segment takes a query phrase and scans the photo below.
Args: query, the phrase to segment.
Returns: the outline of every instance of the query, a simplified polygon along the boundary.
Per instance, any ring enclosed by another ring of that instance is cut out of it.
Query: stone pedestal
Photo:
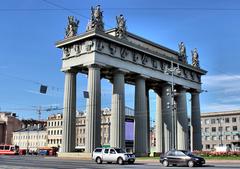
[[[75,148],[75,139],[76,119],[76,72],[71,70],[65,72],[65,79],[64,94],[64,98],[63,121],[63,144],[62,151],[65,152],[73,152]]]
[[[125,100],[124,77],[124,73],[119,71],[115,71],[113,77],[113,87],[112,100],[111,119],[110,138],[110,143],[111,147],[118,147],[125,148]]]
[[[142,77],[137,77],[135,87],[135,152],[136,156],[147,156],[148,154],[148,143],[147,124],[147,107],[146,90],[145,79]]]
[[[89,97],[87,100],[87,104],[86,123],[86,137],[85,148],[85,152],[90,153],[97,147],[101,146],[101,90],[100,71],[100,67],[96,65],[92,65],[88,67],[88,87]]]

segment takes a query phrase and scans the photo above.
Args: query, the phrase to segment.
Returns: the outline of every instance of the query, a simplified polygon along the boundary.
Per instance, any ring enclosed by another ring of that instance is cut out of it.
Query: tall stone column
[[[62,152],[73,152],[75,148],[75,138],[76,118],[76,74],[78,73],[72,70],[69,70],[65,72],[65,76],[64,95],[64,101],[63,106],[64,104],[63,115],[63,143]]]
[[[181,88],[178,90],[178,94],[176,99],[177,101],[177,131],[176,129],[177,137],[177,145],[176,143],[177,149],[185,150],[189,148],[188,143],[188,120],[187,111],[186,94],[186,90],[185,88]]]
[[[156,91],[156,109],[155,122],[156,130],[155,135],[156,133],[156,152],[161,153],[159,152],[163,152],[163,136],[162,117],[163,116],[162,111],[162,102],[161,93],[160,91]]]
[[[112,102],[111,117],[110,142],[111,147],[118,147],[125,148],[125,87],[124,89],[125,82],[124,77],[124,73],[120,71],[115,71],[113,75],[113,85]]]
[[[85,152],[90,153],[97,147],[101,146],[101,90],[100,71],[100,67],[97,65],[90,65],[88,68],[88,87],[89,97],[87,100],[86,124],[86,130],[85,134],[86,138],[85,147]]]
[[[149,96],[149,88],[146,84],[146,95],[147,109],[147,136],[148,140],[147,138],[148,148],[148,152],[149,154],[151,149],[150,134],[150,124],[151,126],[150,121],[150,111]]]
[[[147,120],[147,108],[146,89],[145,80],[144,78],[139,76],[139,77],[136,78],[135,91],[135,141],[135,152],[136,156],[144,156],[148,155],[148,147]]]
[[[191,114],[191,118],[192,134],[191,138],[192,150],[202,150],[201,130],[201,120],[200,109],[199,92],[195,92],[191,93],[191,105],[192,103],[191,107],[192,111]]]
[[[164,84],[162,88],[162,114],[163,132],[163,152],[167,152],[168,151],[172,148],[173,140],[172,134],[173,130],[172,125],[173,120],[172,119],[173,116],[171,106],[171,95],[170,93],[171,89],[171,85],[169,84]]]

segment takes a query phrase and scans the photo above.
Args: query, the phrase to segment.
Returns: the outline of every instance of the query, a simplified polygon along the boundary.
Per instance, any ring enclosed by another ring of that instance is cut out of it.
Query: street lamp
[[[174,67],[172,60],[171,63],[171,67],[166,69],[165,72],[167,74],[171,74],[171,90],[170,92],[167,88],[167,95],[170,95],[171,97],[171,103],[168,102],[167,104],[167,108],[170,108],[171,105],[172,119],[172,134],[171,132],[172,136],[172,149],[175,149],[176,147],[176,132],[177,134],[176,129],[177,129],[176,126],[176,103],[174,101],[174,96],[177,94],[175,89],[174,88],[174,75],[179,75],[181,72],[179,68],[179,65],[176,66],[178,67]]]

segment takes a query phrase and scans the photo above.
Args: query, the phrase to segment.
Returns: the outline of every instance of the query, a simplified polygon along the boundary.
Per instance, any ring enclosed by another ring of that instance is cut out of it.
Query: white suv
[[[135,155],[133,154],[125,153],[127,152],[120,148],[96,148],[93,153],[92,159],[97,163],[100,164],[103,162],[105,162],[110,163],[115,162],[121,165],[125,163],[123,162],[128,162],[129,164],[133,164],[135,161]]]

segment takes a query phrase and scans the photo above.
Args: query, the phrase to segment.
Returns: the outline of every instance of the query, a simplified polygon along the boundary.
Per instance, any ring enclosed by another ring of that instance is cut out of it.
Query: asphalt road
[[[86,160],[79,160],[61,159],[54,157],[45,157],[47,158],[40,156],[0,156],[0,169],[112,169],[135,168],[140,169],[144,168],[151,169],[167,168],[174,169],[180,169],[178,168],[184,169],[189,167],[163,167],[160,163],[148,161],[136,161],[136,164],[132,165],[127,165],[129,164],[124,165],[110,164],[101,164],[99,165],[92,161]],[[205,166],[201,167],[195,167],[193,168],[214,169],[229,169],[233,168],[236,169],[240,169],[240,161],[239,163],[231,164],[231,162],[219,164],[216,162],[217,163],[206,164]]]

